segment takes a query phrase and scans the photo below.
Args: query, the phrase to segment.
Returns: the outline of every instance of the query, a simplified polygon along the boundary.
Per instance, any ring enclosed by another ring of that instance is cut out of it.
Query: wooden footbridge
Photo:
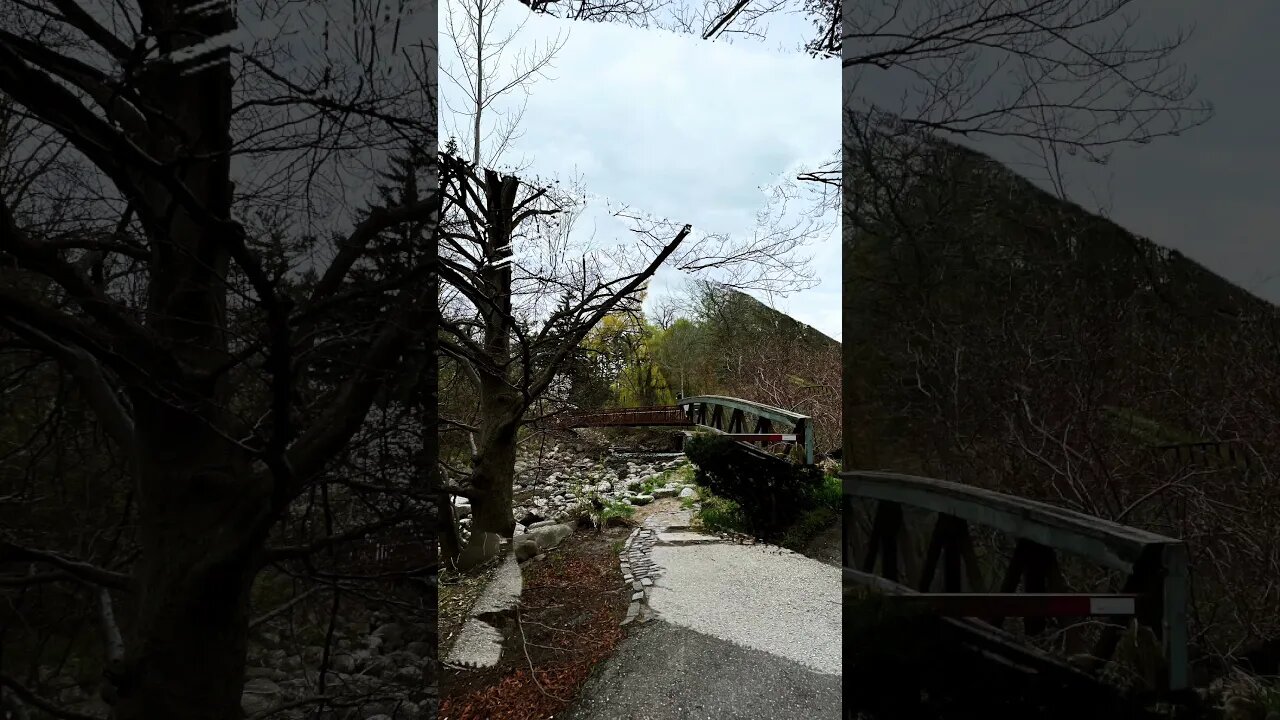
[[[598,427],[675,427],[698,428],[730,436],[756,450],[773,445],[782,445],[789,456],[794,449],[797,462],[813,464],[815,456],[812,420],[807,416],[771,406],[743,399],[721,396],[696,396],[681,399],[675,405],[581,411],[564,414],[556,420],[559,428]]]
[[[942,617],[948,628],[973,649],[1033,675],[1048,676],[1102,686],[1096,673],[1115,653],[1123,626],[1107,622],[1090,647],[1077,648],[1070,663],[1065,655],[1038,649],[1026,641],[1049,630],[1070,631],[1064,619],[1108,618],[1127,625],[1134,620],[1157,638],[1159,661],[1155,695],[1170,700],[1189,700],[1187,633],[1188,551],[1181,541],[1057,507],[964,484],[886,472],[842,472],[844,492],[843,569],[845,582],[870,587]],[[1060,562],[1069,555],[1088,565],[1121,572],[1120,586],[1098,593],[1073,592],[1064,581]],[[980,562],[974,539],[976,529],[994,530],[1015,545],[1003,569],[996,553],[986,553]],[[912,530],[929,534],[926,547],[913,546]],[[1008,628],[1008,618],[1022,618],[1019,631]]]

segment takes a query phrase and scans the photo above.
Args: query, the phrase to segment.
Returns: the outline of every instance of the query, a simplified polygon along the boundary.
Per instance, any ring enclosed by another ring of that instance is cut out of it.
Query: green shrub
[[[604,507],[597,515],[599,520],[597,525],[607,526],[611,520],[620,519],[629,519],[635,514],[636,508],[625,501],[617,500],[612,500],[604,503]]]
[[[834,475],[826,475],[814,490],[812,500],[816,506],[828,509],[835,513],[840,513],[843,494],[843,486],[842,479]]]
[[[746,528],[741,508],[734,501],[721,497],[711,496],[703,499],[697,517],[704,529],[715,532],[745,532]]]
[[[797,466],[787,462],[766,460],[748,452],[732,438],[715,435],[698,435],[687,441],[685,452],[697,468],[695,481],[714,495],[734,501],[740,509],[746,532],[765,538],[773,536],[792,523],[812,505],[814,496],[823,482],[823,476],[815,466]]]
[[[619,500],[603,500],[597,492],[587,492],[582,502],[570,512],[570,517],[586,518],[594,528],[599,529],[616,524],[620,524],[634,515],[636,509],[627,502]]]

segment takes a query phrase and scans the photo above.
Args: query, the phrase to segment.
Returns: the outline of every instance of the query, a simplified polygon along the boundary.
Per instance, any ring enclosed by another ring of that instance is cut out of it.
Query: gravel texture
[[[583,700],[561,717],[570,720],[834,720],[841,715],[841,677],[816,672],[784,658],[746,648],[659,620],[637,627],[613,656],[601,664],[583,690]]]
[[[659,619],[732,643],[781,656],[824,674],[841,674],[841,570],[776,546],[720,543],[667,545],[660,534],[651,551],[653,565],[662,569],[648,589],[648,605]]]

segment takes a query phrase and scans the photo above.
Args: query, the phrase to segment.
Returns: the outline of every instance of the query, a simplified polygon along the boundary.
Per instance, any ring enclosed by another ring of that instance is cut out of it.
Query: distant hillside
[[[988,486],[1189,539],[1198,578],[1194,601],[1200,618],[1221,611],[1206,644],[1280,635],[1280,618],[1256,624],[1276,600],[1250,581],[1280,560],[1280,536],[1264,518],[1280,514],[1280,494],[1269,488],[1280,438],[1280,315],[1274,307],[1177,252],[1168,250],[1074,204],[1059,200],[989,157],[949,143],[934,141],[903,151],[889,141],[845,168],[855,206],[847,207],[844,273],[844,431],[846,459],[855,467],[909,471]]]
[[[840,343],[812,327],[770,307],[746,294],[719,284],[703,283],[697,293],[696,323],[698,340],[690,346],[696,347],[704,380],[698,387],[698,391],[736,396],[805,414],[813,418],[817,442],[823,451],[839,447],[841,382],[840,371]],[[675,377],[674,370],[668,370],[667,377]]]
[[[841,343],[813,327],[769,306],[748,294],[721,285],[717,287],[725,294],[726,310],[735,314],[745,325],[750,324],[795,338],[798,342],[816,349],[826,349],[839,348]]]

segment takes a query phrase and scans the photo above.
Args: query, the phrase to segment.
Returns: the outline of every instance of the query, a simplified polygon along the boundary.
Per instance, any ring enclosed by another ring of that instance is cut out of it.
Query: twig
[[[252,629],[273,618],[287,611],[301,602],[310,596],[330,586],[316,586],[306,591],[284,604],[250,621],[248,627]]]
[[[518,603],[516,606],[516,623],[521,635],[522,643],[522,649],[524,653],[530,669],[532,678],[539,689],[544,695],[560,702],[567,702],[567,700],[556,696],[548,692],[542,685],[536,675],[536,670],[528,651],[528,643],[523,628],[522,622],[520,616],[520,608]]]

